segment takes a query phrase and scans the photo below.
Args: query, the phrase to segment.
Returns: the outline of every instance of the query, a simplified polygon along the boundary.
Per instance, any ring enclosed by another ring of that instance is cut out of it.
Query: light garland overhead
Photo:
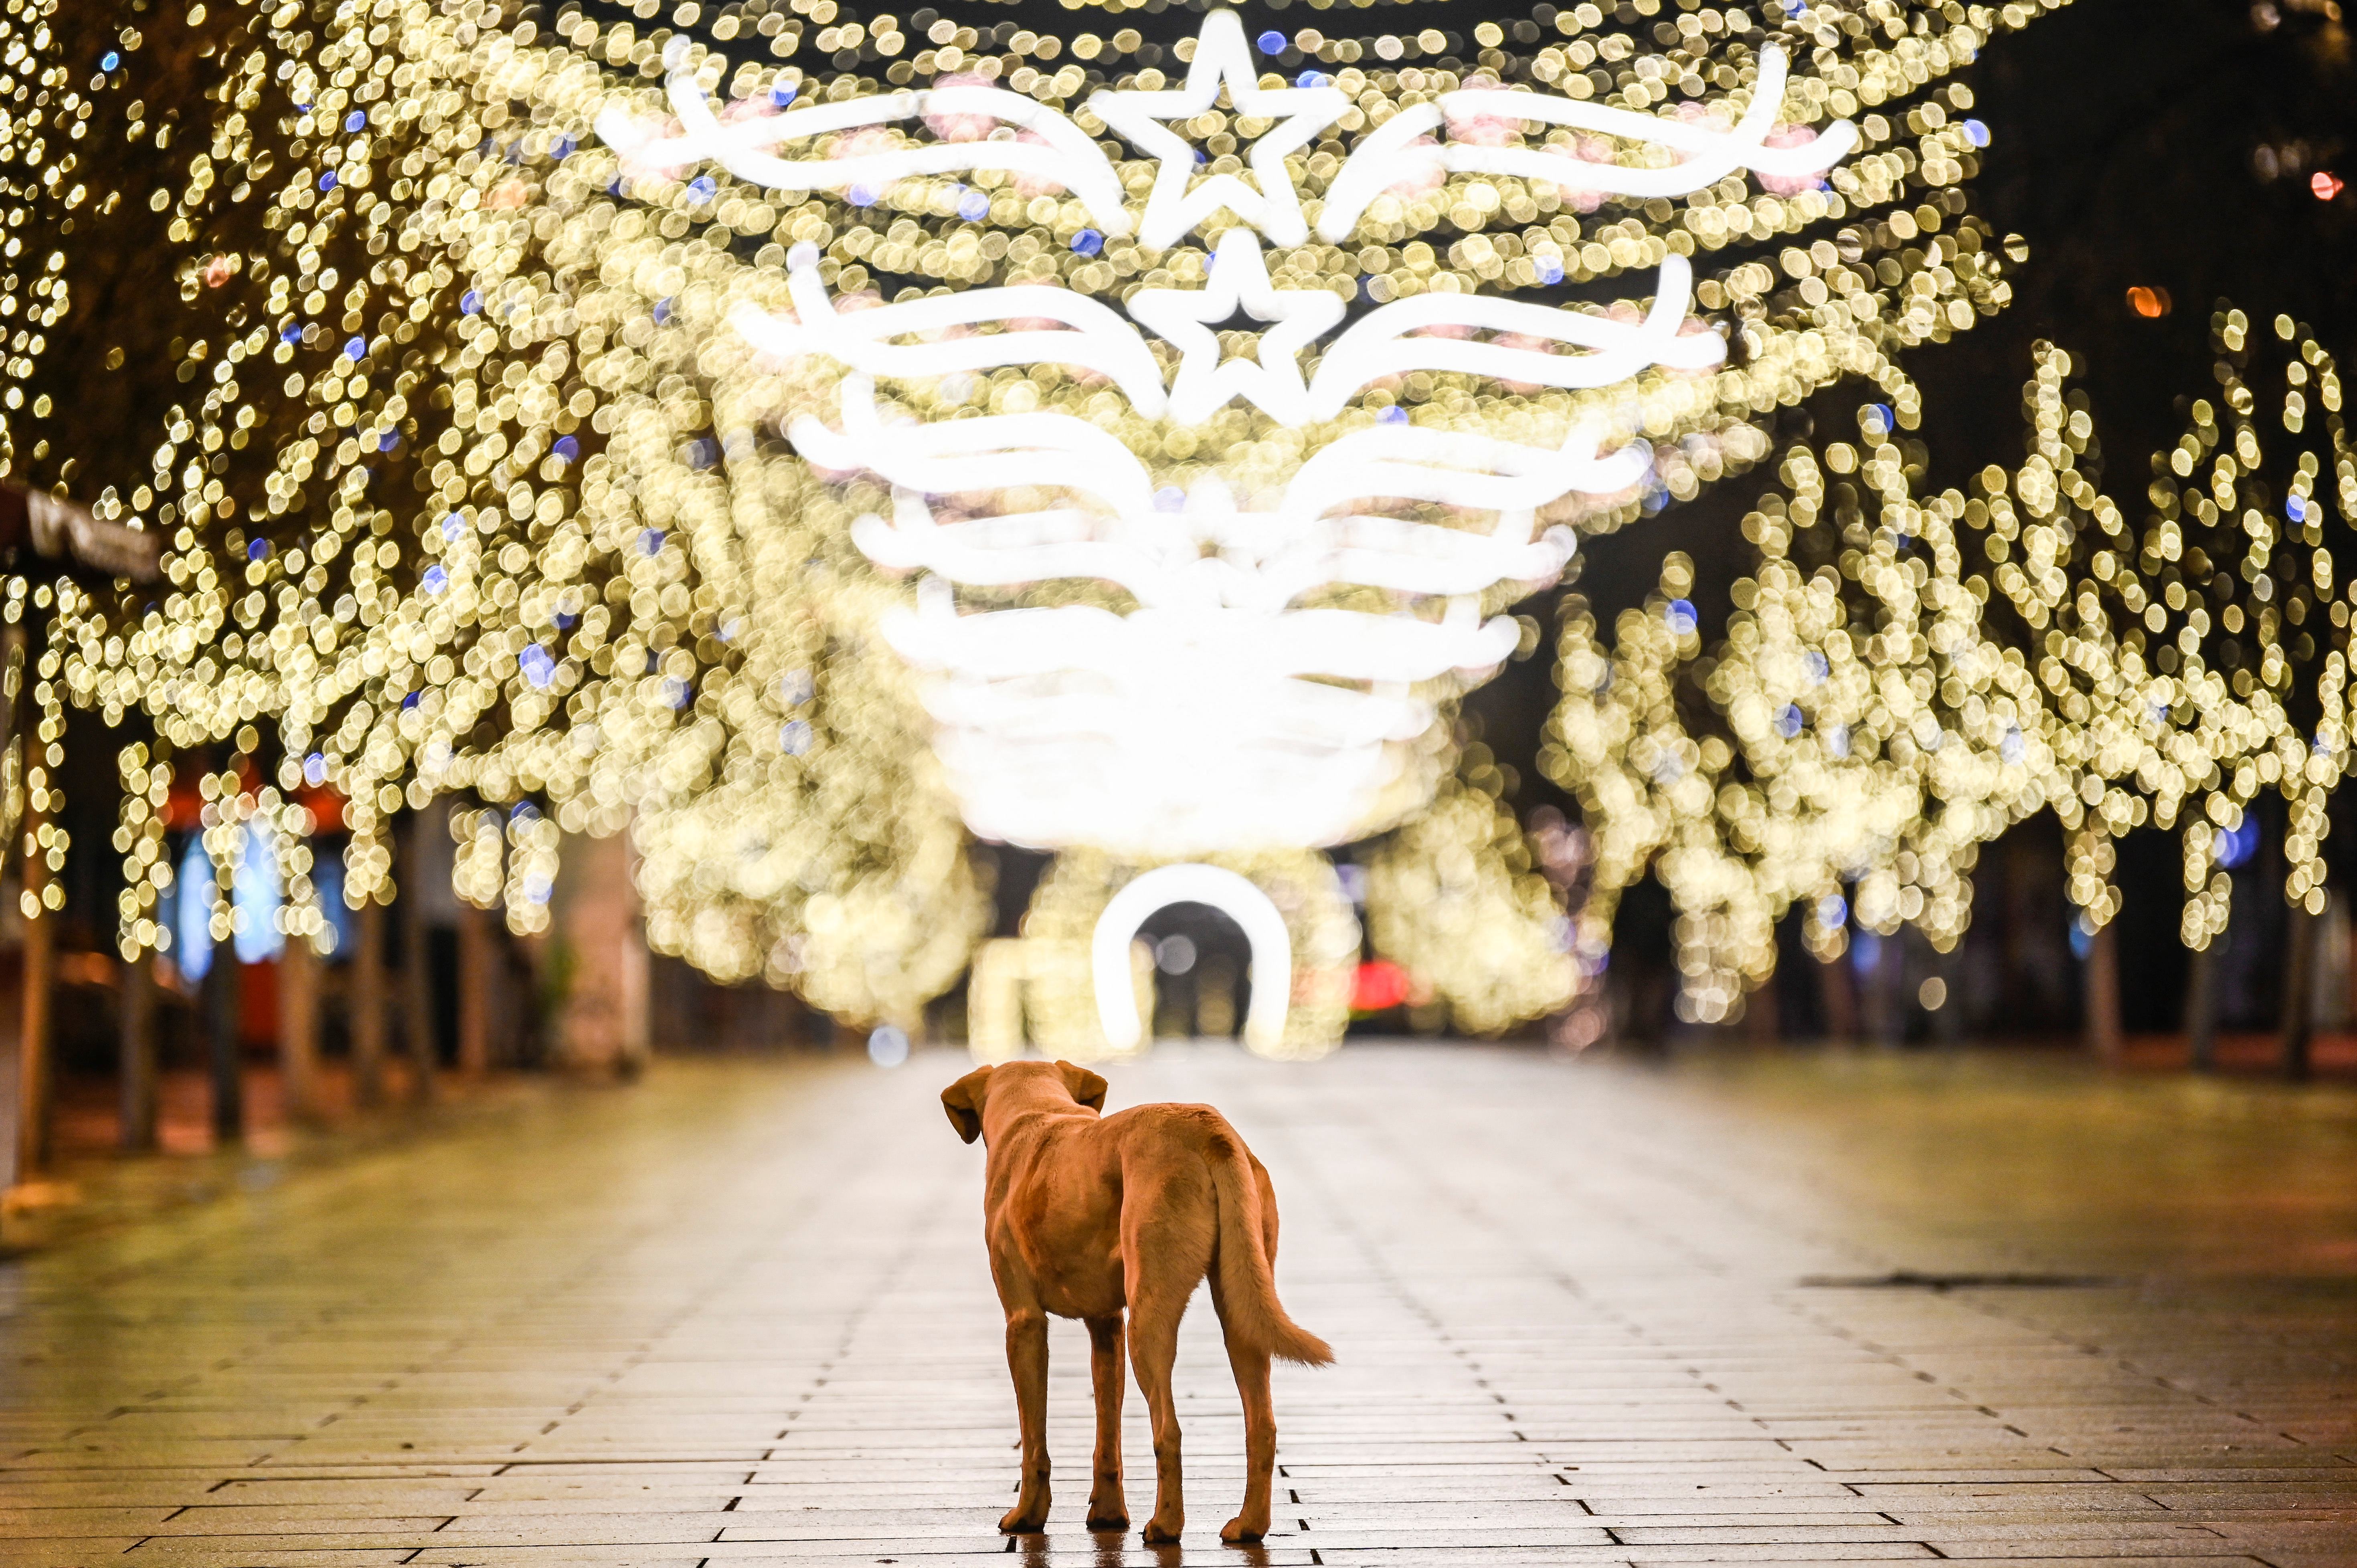
[[[74,240],[170,271],[186,392],[136,442],[146,470],[60,473],[99,512],[169,534],[168,591],[61,605],[62,682],[108,716],[148,713],[167,745],[261,752],[276,789],[332,786],[349,800],[348,898],[385,896],[391,815],[450,792],[593,832],[637,823],[657,940],[721,974],[783,978],[851,1014],[901,1016],[953,978],[981,923],[954,811],[988,833],[1118,850],[1140,866],[1180,854],[1320,845],[1415,818],[1448,764],[1443,713],[1523,635],[1503,610],[1562,568],[1573,529],[1616,528],[1764,456],[1753,418],[2003,306],[2005,263],[1960,194],[1983,138],[1951,73],[2038,8],[1848,3],[1764,16],[1738,6],[1677,13],[1644,43],[1587,5],[1475,32],[1469,61],[1439,33],[1276,39],[1319,67],[1286,84],[1223,8],[1168,52],[1191,70],[1174,89],[1158,44],[954,24],[726,6],[692,40],[558,11],[550,32],[478,0],[292,0],[156,18],[148,57],[210,59],[198,88],[166,71],[98,131],[113,163],[186,171]],[[1105,803],[1078,833],[1023,814],[1067,735],[1141,778],[1168,755],[1125,716],[1147,662],[1191,668],[1202,781]],[[103,377],[72,403],[62,381],[38,438],[109,426]],[[504,885],[553,874],[538,832],[502,847]],[[124,910],[125,950],[169,940],[144,891]],[[1652,297],[1585,306],[1556,291],[1628,275]],[[1323,815],[1253,798],[1264,778],[1339,799]],[[918,700],[937,713],[953,797],[921,756]],[[1131,579],[1180,593],[1196,621],[1156,623]],[[1190,787],[1202,804],[1157,843],[1151,813]],[[152,344],[88,344],[88,362],[151,363]],[[56,50],[96,53],[96,10]],[[888,638],[929,675],[878,670]],[[806,42],[833,54],[832,73],[788,62]],[[846,858],[810,847],[846,831],[863,848]],[[931,597],[875,571],[931,573]]]

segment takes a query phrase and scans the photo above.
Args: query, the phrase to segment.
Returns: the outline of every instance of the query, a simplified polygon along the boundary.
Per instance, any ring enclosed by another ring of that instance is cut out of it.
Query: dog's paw
[[[1167,1527],[1157,1522],[1150,1520],[1142,1532],[1143,1542],[1148,1546],[1178,1545],[1180,1539],[1180,1528],[1174,1526]]]
[[[1086,1528],[1092,1531],[1125,1531],[1129,1528],[1130,1519],[1125,1508],[1109,1510],[1092,1510],[1086,1519]]]
[[[1008,1511],[999,1521],[998,1528],[1003,1534],[1038,1534],[1044,1530],[1046,1518],[1045,1509],[1028,1511],[1019,1508]]]
[[[1266,1521],[1263,1521],[1256,1527],[1253,1526],[1241,1515],[1222,1528],[1221,1540],[1225,1543],[1232,1545],[1249,1545],[1260,1543],[1265,1534]]]

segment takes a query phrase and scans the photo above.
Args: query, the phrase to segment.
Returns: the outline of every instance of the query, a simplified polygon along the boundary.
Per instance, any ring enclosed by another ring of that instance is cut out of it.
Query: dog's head
[[[962,1140],[971,1144],[983,1132],[985,1101],[996,1093],[1004,1103],[1013,1097],[1047,1101],[1050,1110],[1060,1101],[1094,1112],[1102,1112],[1109,1085],[1102,1076],[1065,1060],[1052,1062],[1021,1061],[979,1067],[946,1089],[941,1096],[944,1110]]]

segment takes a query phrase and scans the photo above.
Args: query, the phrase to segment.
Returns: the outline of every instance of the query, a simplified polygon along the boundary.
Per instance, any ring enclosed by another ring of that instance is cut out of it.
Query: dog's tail
[[[1205,1150],[1215,1190],[1217,1208],[1216,1259],[1224,1326],[1240,1342],[1284,1359],[1312,1366],[1329,1365],[1334,1359],[1330,1346],[1290,1319],[1276,1294],[1271,1260],[1264,1243],[1264,1215],[1260,1187],[1248,1155],[1225,1132],[1214,1132]]]

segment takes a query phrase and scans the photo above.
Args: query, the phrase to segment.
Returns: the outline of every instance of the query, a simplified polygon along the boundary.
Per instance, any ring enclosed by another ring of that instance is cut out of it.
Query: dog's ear
[[[1102,1076],[1070,1062],[1060,1059],[1055,1065],[1069,1091],[1076,1102],[1091,1110],[1102,1112],[1109,1085]]]
[[[943,1090],[941,1097],[945,1112],[963,1142],[971,1144],[982,1133],[982,1110],[993,1068],[988,1064],[977,1068]]]

